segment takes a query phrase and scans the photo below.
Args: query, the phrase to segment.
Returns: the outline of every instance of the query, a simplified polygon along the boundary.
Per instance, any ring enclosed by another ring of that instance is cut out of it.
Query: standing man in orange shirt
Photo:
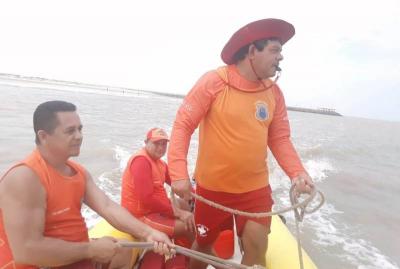
[[[0,268],[24,268],[55,267],[95,269],[95,263],[106,263],[108,268],[129,268],[129,262],[114,259],[122,251],[116,239],[109,237],[105,237],[90,241],[85,221],[81,213],[82,202],[86,204],[115,227],[120,230],[149,242],[154,242],[154,250],[161,254],[170,254],[169,248],[172,244],[168,237],[164,234],[139,221],[126,210],[111,200],[97,187],[89,173],[79,164],[70,160],[70,157],[79,155],[82,141],[82,125],[74,104],[61,101],[49,101],[39,105],[34,113],[33,122],[37,147],[26,159],[12,167],[0,180]]]
[[[234,33],[223,49],[221,55],[222,59],[227,65],[206,73],[200,79],[187,95],[178,111],[172,132],[168,158],[173,190],[183,198],[190,199],[190,183],[187,168],[187,154],[192,134],[199,124],[199,149],[194,177],[197,184],[197,194],[228,207],[249,212],[257,212],[270,211],[273,203],[268,177],[267,156],[267,148],[271,150],[280,165],[295,185],[295,190],[299,193],[310,192],[313,185],[312,180],[305,170],[290,140],[290,129],[283,95],[277,84],[270,79],[280,70],[279,64],[282,59],[282,46],[296,33],[292,24],[278,19],[263,19],[246,25]],[[235,215],[236,230],[241,240],[244,253],[242,263],[246,265],[259,264],[265,266],[265,255],[268,245],[271,218],[251,218]],[[232,219],[230,214],[196,201],[195,206],[196,239],[193,248],[202,252],[211,253],[211,247],[224,223]],[[206,264],[192,260],[190,268],[205,268]]]

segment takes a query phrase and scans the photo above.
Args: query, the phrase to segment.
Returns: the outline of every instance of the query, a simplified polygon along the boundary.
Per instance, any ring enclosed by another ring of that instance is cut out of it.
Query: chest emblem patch
[[[268,120],[269,116],[268,107],[266,103],[262,101],[258,101],[255,103],[256,109],[255,116],[257,120],[261,121],[265,121]]]

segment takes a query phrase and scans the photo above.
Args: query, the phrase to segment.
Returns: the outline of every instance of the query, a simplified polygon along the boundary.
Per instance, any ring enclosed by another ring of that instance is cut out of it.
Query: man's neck
[[[68,158],[61,157],[58,155],[53,154],[51,151],[44,147],[39,145],[37,148],[41,155],[44,160],[48,163],[54,168],[58,171],[63,174],[65,174],[68,169],[67,162]]]
[[[144,148],[147,154],[153,161],[157,161],[159,158],[156,157],[149,152],[145,146]]]
[[[257,77],[255,75],[253,71],[246,60],[242,60],[236,64],[236,67],[240,75],[246,79],[252,81],[257,81]]]
[[[256,73],[256,70],[253,68],[252,63],[249,58],[246,58],[236,64],[236,67],[240,75],[246,79],[252,81],[257,81],[261,80]]]
[[[250,62],[248,59],[244,59],[236,64],[236,67],[240,75],[246,79],[250,81],[258,81],[258,79],[251,67]]]

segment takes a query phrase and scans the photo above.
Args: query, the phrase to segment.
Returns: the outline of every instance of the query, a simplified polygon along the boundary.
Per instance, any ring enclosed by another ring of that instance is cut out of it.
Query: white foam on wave
[[[328,173],[334,171],[333,167],[329,161],[325,159],[319,160],[307,160],[304,164],[305,168],[314,182],[321,182],[327,178]],[[271,158],[270,167],[270,182],[272,186],[276,189],[290,189],[291,183],[286,175],[278,165],[275,159]]]
[[[313,230],[315,237],[312,241],[314,246],[322,247],[327,252],[332,248],[332,252],[336,249],[343,249],[343,254],[339,255],[340,260],[346,261],[354,266],[354,268],[365,269],[381,268],[394,269],[398,268],[395,264],[390,261],[388,257],[382,254],[379,249],[373,246],[372,243],[360,238],[356,238],[357,231],[357,227],[351,227],[342,222],[336,221],[335,215],[344,214],[344,212],[338,211],[332,204],[326,203],[320,210],[319,210],[308,217],[306,216],[303,222],[303,226]],[[294,222],[294,219],[291,215],[290,219]]]
[[[345,260],[354,265],[354,268],[365,269],[381,268],[392,269],[399,268],[395,263],[391,262],[389,258],[381,253],[380,250],[373,246],[371,242],[361,238],[356,238],[356,227],[350,227],[342,222],[338,223],[335,219],[335,214],[342,214],[345,212],[340,212],[335,209],[333,205],[329,204],[325,204],[322,208],[310,217],[305,219],[304,225],[312,228],[315,232],[316,239],[313,240],[314,245],[322,247],[326,249],[335,248],[343,249],[344,254],[339,255],[340,260]]]
[[[348,255],[345,258],[354,264],[358,265],[357,269],[374,269],[378,268],[385,269],[398,269],[399,267],[394,262],[390,261],[388,257],[384,255],[375,247],[373,247],[371,243],[362,239],[354,239],[349,242],[347,240],[344,246],[344,250],[348,252],[348,253],[352,253],[352,256]],[[363,262],[365,264],[359,264]]]
[[[340,215],[346,213],[336,209],[333,204],[329,204],[329,197],[327,197],[325,204],[317,211],[311,215],[306,215],[300,226],[303,227],[303,233],[305,229],[313,232],[307,233],[307,237],[312,239],[312,245],[318,249],[322,248],[325,253],[338,253],[333,249],[343,249],[344,254],[339,255],[335,257],[354,265],[354,268],[363,269],[383,268],[388,269],[398,269],[399,267],[386,256],[381,253],[380,250],[373,246],[371,242],[357,237],[357,227],[351,227],[342,222],[337,220]],[[306,169],[315,182],[320,183],[328,178],[329,173],[334,172],[334,168],[328,160],[309,160],[304,163]],[[281,192],[290,188],[290,182],[280,168],[277,168],[276,161],[272,161],[271,185],[274,189]],[[290,201],[287,195],[281,195],[275,198],[276,205],[280,208],[285,208],[290,206]],[[285,214],[289,227],[293,228],[294,218],[293,214]]]
[[[288,193],[291,186],[291,182],[283,171],[279,167],[276,161],[272,158],[270,168],[270,182],[273,189],[275,193],[278,193],[278,197],[274,197],[275,202],[275,206],[281,208],[285,208],[290,206],[290,201]],[[305,168],[308,172],[313,181],[317,183],[322,182],[327,178],[329,172],[335,171],[330,162],[326,160],[309,160],[304,163]],[[313,218],[322,211],[328,209],[328,214],[341,213],[333,209],[333,206],[329,205],[326,202],[323,207],[318,211],[312,215],[312,219]],[[294,221],[293,215],[288,213],[287,219]],[[305,218],[306,221],[310,218]],[[317,229],[320,227],[314,227]]]
[[[119,203],[120,201],[121,183],[120,180],[112,180],[112,175],[116,173],[121,173],[125,168],[127,162],[130,156],[130,152],[120,146],[115,146],[114,149],[115,153],[114,158],[119,161],[119,167],[114,169],[111,171],[105,171],[97,178],[96,182],[97,186],[105,192],[109,198],[113,200],[114,202]],[[91,228],[99,221],[100,217],[98,214],[86,206],[83,206],[82,211],[86,221],[88,227]]]
[[[116,183],[112,181],[110,176],[114,172],[110,171],[112,172],[105,172],[100,175],[97,179],[96,183],[99,188],[104,191],[109,198],[114,201],[114,202],[119,203],[120,197],[120,193],[121,187],[119,183]],[[85,219],[86,223],[88,227],[89,228],[93,227],[100,220],[100,216],[95,212],[91,209],[85,205],[82,208],[82,213]],[[110,189],[112,190],[114,191],[110,191]]]
[[[317,160],[310,160],[306,161],[304,165],[310,176],[316,183],[321,182],[327,178],[329,172],[335,171],[333,167],[329,161],[325,159],[324,159],[316,161]]]
[[[131,154],[129,151],[122,147],[117,145],[117,146],[114,147],[115,155],[116,160],[119,160],[120,165],[119,167],[121,170],[122,171],[124,170],[131,155]]]

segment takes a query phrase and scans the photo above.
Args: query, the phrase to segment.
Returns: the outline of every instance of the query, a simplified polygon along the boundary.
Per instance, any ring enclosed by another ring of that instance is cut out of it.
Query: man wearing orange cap
[[[167,195],[164,187],[164,183],[171,184],[170,178],[167,165],[161,158],[165,155],[169,139],[167,133],[162,129],[158,128],[154,128],[148,131],[145,142],[145,146],[131,157],[123,174],[122,183],[121,204],[132,214],[150,226],[176,239],[176,243],[183,244],[187,247],[190,247],[194,239],[194,234],[195,228],[193,215],[190,211],[188,205],[185,209],[184,203],[173,205]],[[148,260],[153,260],[153,266],[149,264],[146,268],[155,267],[154,263],[156,259],[163,259],[163,257],[152,255]]]
[[[199,136],[199,149],[194,177],[197,183],[196,193],[204,197],[227,207],[249,212],[257,212],[270,211],[273,203],[268,177],[267,150],[269,148],[282,168],[291,179],[298,193],[310,192],[314,184],[305,170],[291,142],[288,117],[283,95],[277,84],[270,79],[280,70],[279,64],[283,57],[281,53],[282,47],[296,32],[292,24],[278,19],[264,19],[248,24],[235,32],[223,49],[221,55],[222,59],[227,65],[211,71],[202,76],[185,98],[177,114],[172,133],[168,159],[173,191],[185,199],[190,199],[190,183],[187,168],[187,153],[193,131],[200,125]],[[265,254],[267,249],[271,218],[251,218],[240,216],[234,216],[238,235],[241,239],[244,254],[241,263],[248,265],[260,264],[265,266]],[[210,253],[212,244],[215,240],[223,224],[233,216],[229,214],[196,200],[195,207],[196,239],[193,245],[194,249]],[[191,268],[203,268],[207,265],[191,260]]]

